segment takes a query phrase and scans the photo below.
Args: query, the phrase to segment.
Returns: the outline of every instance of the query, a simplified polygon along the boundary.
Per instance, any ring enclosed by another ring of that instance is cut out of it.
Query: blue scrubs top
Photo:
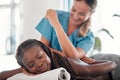
[[[56,35],[56,33],[54,29],[47,19],[45,18],[43,18],[36,27],[37,31],[39,31],[43,37],[47,39],[50,43],[50,47],[57,50],[61,51],[61,49],[58,39]],[[73,33],[68,36],[70,40],[75,47],[82,48],[86,53],[93,47],[94,43],[94,36],[92,32],[91,31],[90,29],[85,37],[79,37],[78,34],[78,29],[73,32]],[[57,11],[57,14],[59,21],[61,24],[66,34],[67,34],[67,28],[68,30],[67,26],[68,28],[68,22],[70,14],[69,12],[61,11]]]

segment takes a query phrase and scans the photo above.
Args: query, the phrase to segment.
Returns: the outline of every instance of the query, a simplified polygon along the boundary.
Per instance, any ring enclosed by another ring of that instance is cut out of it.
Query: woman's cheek
[[[36,71],[36,69],[34,68],[28,70],[32,73],[35,73]]]

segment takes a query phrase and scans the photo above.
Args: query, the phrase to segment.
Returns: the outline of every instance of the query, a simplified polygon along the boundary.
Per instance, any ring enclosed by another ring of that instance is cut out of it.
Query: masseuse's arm
[[[58,39],[63,52],[67,57],[75,58],[79,58],[80,60],[84,55],[85,57],[85,51],[79,48],[80,49],[76,49],[71,42],[64,31],[60,23],[59,22],[56,11],[54,10],[48,10],[46,14],[46,18],[48,19],[50,23],[54,28],[56,32],[57,36]]]
[[[42,36],[41,39],[42,44],[43,43],[50,48],[51,51],[59,54],[63,56],[64,56],[66,55],[62,52],[54,49],[50,47],[50,42],[47,40]]]
[[[56,50],[52,48],[50,48],[51,50],[52,51],[53,51],[64,56],[75,58],[76,58],[74,54],[68,50],[70,50],[70,49],[67,45],[66,47],[68,48],[65,48],[69,51],[67,55],[66,52],[63,52]],[[46,45],[49,47],[50,47],[50,43],[50,42],[43,37],[41,37],[41,41]],[[78,53],[78,51],[76,50],[80,50],[79,51],[79,53],[76,54],[78,54],[85,52],[79,49],[74,48],[76,49],[74,50],[77,51]],[[82,55],[81,58],[83,57]],[[79,55],[75,55],[77,56]],[[66,44],[66,43],[65,42],[65,44]],[[77,58],[78,58],[79,57],[77,57]]]
[[[57,36],[58,39],[63,52],[65,55],[66,56],[72,58],[77,58],[81,59],[86,62],[89,63],[91,63],[95,61],[95,60],[92,59],[85,56],[85,54],[86,54],[84,50],[80,48],[75,48],[74,45],[73,45],[64,31],[58,19],[56,11],[52,10],[48,10],[46,16],[46,17],[54,28],[56,32]],[[49,45],[49,42],[48,43]]]
[[[56,50],[52,48],[50,48],[50,42],[47,40],[42,36],[41,38],[41,42],[42,42],[51,49],[51,51],[55,52],[63,56],[65,56],[65,54],[63,52]],[[93,63],[95,60],[90,58],[86,56],[85,56],[81,58],[81,60],[89,64]],[[79,54],[84,52],[82,49],[78,48],[75,49],[79,51]]]

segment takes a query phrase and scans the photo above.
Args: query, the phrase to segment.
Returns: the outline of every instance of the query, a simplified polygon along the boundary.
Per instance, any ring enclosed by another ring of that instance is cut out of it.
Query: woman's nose
[[[76,12],[73,16],[73,17],[75,21],[79,20],[79,16]]]
[[[74,19],[78,19],[76,18],[78,17],[76,13],[73,15]]]
[[[36,60],[36,66],[40,68],[43,64],[43,62],[38,60]]]

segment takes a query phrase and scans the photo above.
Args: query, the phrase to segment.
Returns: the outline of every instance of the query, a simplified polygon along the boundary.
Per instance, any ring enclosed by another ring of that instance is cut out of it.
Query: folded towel
[[[8,80],[70,80],[70,74],[63,68],[59,68],[45,72],[41,74],[39,74],[35,76],[30,76],[23,73],[19,73],[7,79]]]

